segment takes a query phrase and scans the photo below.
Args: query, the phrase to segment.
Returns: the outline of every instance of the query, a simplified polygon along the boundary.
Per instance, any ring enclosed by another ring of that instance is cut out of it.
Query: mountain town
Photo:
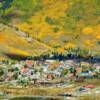
[[[100,100],[100,0],[0,0],[0,100]]]

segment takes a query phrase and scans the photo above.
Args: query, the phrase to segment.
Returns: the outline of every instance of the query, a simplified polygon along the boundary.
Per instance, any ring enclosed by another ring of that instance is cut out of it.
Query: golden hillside
[[[100,10],[100,6],[96,6],[98,2],[100,5],[100,1],[98,0],[83,0],[85,1],[77,0],[43,0],[43,7],[45,7],[41,10],[35,15],[31,17],[28,21],[23,23],[17,24],[17,27],[21,30],[30,34],[32,37],[37,39],[54,48],[54,49],[58,49],[56,51],[60,52],[64,52],[67,50],[65,49],[75,48],[79,48],[83,49],[88,50],[99,52],[100,50],[100,43],[99,45],[100,37],[100,16],[100,12],[97,11]],[[90,9],[87,8],[90,7]]]
[[[77,48],[81,50],[91,52],[95,54],[100,54],[100,0],[31,0],[27,3],[23,0],[18,0],[20,1],[15,0],[12,2],[6,2],[4,3],[9,7],[2,10],[6,12],[1,14],[4,16],[0,16],[2,20],[3,21],[0,21],[5,23],[5,19],[8,21],[10,15],[10,21],[6,23],[9,24],[9,23],[17,28],[18,28],[18,33],[17,35],[16,31],[11,28],[2,29],[0,32],[0,42],[1,46],[0,51],[4,53],[8,52],[11,53],[34,56],[43,54],[44,55],[53,52],[60,54],[65,54],[72,50],[72,51],[77,49]],[[26,38],[24,36],[20,36],[24,33],[23,32],[28,35]],[[27,38],[31,38],[32,40],[30,43]],[[2,5],[3,8],[6,5]],[[23,4],[24,1],[24,6]]]
[[[32,56],[38,56],[45,52],[46,52],[51,49],[50,47],[34,39],[30,39],[32,40],[30,42],[29,39],[27,37],[19,35],[19,33],[13,29],[9,27],[2,24],[0,24],[0,26],[2,26],[0,29],[0,55],[6,57],[8,57],[8,55],[17,55],[25,57]]]

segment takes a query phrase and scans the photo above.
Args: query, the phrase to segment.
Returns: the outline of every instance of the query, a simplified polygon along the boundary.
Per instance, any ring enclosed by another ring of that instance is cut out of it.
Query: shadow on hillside
[[[52,57],[48,56],[43,56],[43,55],[35,57],[23,56],[24,55],[12,54],[10,53],[6,54],[8,53],[4,54],[9,58],[15,60],[25,60],[29,59],[34,60],[57,60],[61,61],[68,60],[73,60],[77,62],[85,61],[86,62],[96,63],[100,63],[100,57],[89,57],[85,58],[78,56],[77,57],[72,55],[68,55],[70,56],[66,55],[68,56],[58,55],[55,56],[54,54]]]
[[[27,56],[26,56],[15,54],[7,53],[9,54],[6,53],[5,55],[9,58],[15,60],[25,60],[29,57]]]

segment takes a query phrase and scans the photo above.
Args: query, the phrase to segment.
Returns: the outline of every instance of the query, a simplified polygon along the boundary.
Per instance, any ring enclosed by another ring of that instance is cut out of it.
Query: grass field
[[[79,83],[75,83],[72,87],[58,88],[54,87],[56,88],[39,87],[28,87],[30,86],[24,87],[13,87],[10,85],[1,85],[0,88],[0,92],[4,91],[12,96],[12,95],[15,96],[27,96],[25,95],[30,96],[38,96],[36,95],[41,96],[57,96],[58,94],[65,93],[70,93],[74,94],[77,89],[77,88],[82,87],[82,86],[91,84],[96,86],[96,88],[100,87],[100,83],[99,79],[88,79],[90,80],[85,80],[85,82]],[[93,91],[93,94],[89,95],[85,95],[80,97],[75,97],[75,100],[100,100],[100,96],[99,94],[95,94]]]

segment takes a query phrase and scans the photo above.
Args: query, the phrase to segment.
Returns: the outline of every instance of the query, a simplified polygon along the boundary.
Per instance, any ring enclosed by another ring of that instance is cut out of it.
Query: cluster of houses
[[[100,76],[100,64],[99,63],[97,64],[92,64],[88,62],[76,62],[72,60],[65,60],[67,61],[63,61],[56,63],[58,62],[52,61],[52,63],[48,61],[45,62],[48,64],[43,67],[45,72],[49,74],[50,75],[54,75],[56,77],[75,77],[79,78],[77,77],[92,78],[99,78]]]
[[[81,79],[84,78],[100,78],[100,63],[96,63],[82,62],[77,62],[72,60],[58,61],[54,60],[36,61],[31,60],[28,60],[24,61],[8,62],[0,62],[0,81],[3,82],[14,81],[18,84],[25,85],[30,84],[34,84],[46,82],[56,79],[63,78],[70,80],[74,80],[73,79],[77,80],[81,78]]]

